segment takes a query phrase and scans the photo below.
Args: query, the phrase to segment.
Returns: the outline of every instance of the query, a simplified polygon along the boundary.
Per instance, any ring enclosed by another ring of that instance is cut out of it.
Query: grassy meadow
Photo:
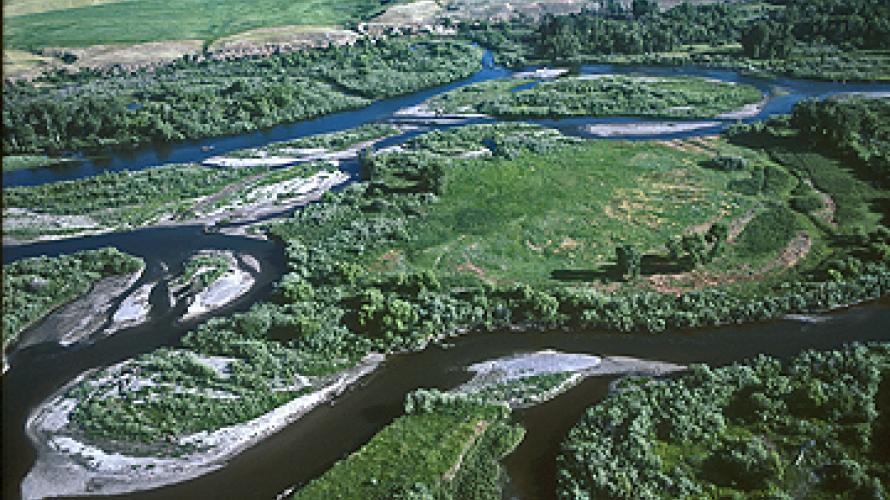
[[[387,6],[378,0],[346,0],[335,2],[328,0],[256,0],[249,2],[237,0],[183,0],[176,2],[165,0],[125,1],[93,4],[86,2],[80,7],[29,13],[13,17],[5,16],[3,41],[6,48],[79,47],[100,44],[132,44],[149,41],[195,39],[207,41],[258,28],[291,25],[339,25],[373,16],[383,11]]]
[[[446,170],[445,190],[436,206],[411,229],[412,239],[400,248],[384,250],[372,258],[375,267],[391,272],[429,269],[441,276],[469,273],[491,282],[546,284],[554,271],[595,270],[613,261],[616,244],[630,243],[647,253],[663,253],[666,240],[705,224],[722,221],[727,223],[766,202],[761,194],[747,195],[726,188],[729,183],[745,178],[745,172],[722,172],[700,166],[718,151],[735,152],[760,162],[770,163],[766,156],[716,140],[710,142],[712,151],[685,149],[681,146],[657,142],[591,141],[575,146],[567,146],[546,155],[524,154],[512,159],[499,158],[463,161]]]

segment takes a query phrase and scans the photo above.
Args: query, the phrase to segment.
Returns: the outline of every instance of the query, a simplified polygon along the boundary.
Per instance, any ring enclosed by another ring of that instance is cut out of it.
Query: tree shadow
[[[601,281],[605,282],[624,281],[624,277],[619,274],[617,263],[610,263],[601,266],[597,269],[558,269],[551,271],[550,277],[555,280],[569,282],[586,282]],[[690,270],[692,266],[688,259],[684,258],[676,260],[666,256],[646,254],[641,257],[641,275],[646,276],[660,274],[667,274],[683,272]]]
[[[667,256],[646,254],[641,257],[641,275],[670,274],[684,272],[690,270],[690,263],[687,258],[673,259]]]
[[[614,265],[609,265],[602,269],[598,270],[576,269],[559,269],[551,271],[551,279],[562,281],[589,282],[594,281],[612,281],[618,278],[616,269]]]

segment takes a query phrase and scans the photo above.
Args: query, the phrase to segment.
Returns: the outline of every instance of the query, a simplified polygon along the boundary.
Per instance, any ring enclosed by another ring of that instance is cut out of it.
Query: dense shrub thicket
[[[576,499],[607,498],[643,499],[656,498],[791,498],[803,490],[812,498],[883,498],[890,483],[888,463],[888,428],[890,417],[890,349],[886,343],[825,352],[809,351],[786,363],[766,356],[717,370],[699,364],[679,379],[656,381],[632,378],[622,382],[617,393],[589,409],[564,440],[557,461],[557,497]]]
[[[853,160],[871,177],[886,184],[890,176],[890,98],[870,99],[842,98],[821,101],[809,100],[799,103],[795,108],[791,117],[791,124],[798,130],[804,139],[824,149],[831,150]]]
[[[500,496],[504,472],[499,461],[516,447],[524,435],[524,429],[509,421],[510,409],[505,406],[487,404],[474,398],[431,390],[419,390],[406,397],[406,414],[386,427],[360,449],[335,465],[323,475],[296,492],[292,498],[299,500],[341,498],[384,499],[401,498],[473,499],[496,498]]]
[[[20,82],[3,85],[3,154],[80,149],[108,145],[184,139],[244,132],[361,106],[374,99],[412,92],[465,77],[479,69],[481,50],[462,41],[398,38],[375,42],[361,41],[353,46],[335,47],[277,55],[265,58],[230,61],[185,61],[155,70],[146,70],[133,74],[97,75],[85,72],[74,75],[52,75],[34,83]]]

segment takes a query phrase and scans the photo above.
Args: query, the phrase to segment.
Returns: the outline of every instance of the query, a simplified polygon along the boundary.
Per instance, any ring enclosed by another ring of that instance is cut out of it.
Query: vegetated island
[[[729,83],[696,77],[659,77],[595,74],[544,81],[527,79],[490,81],[473,84],[436,96],[425,103],[427,108],[446,113],[482,113],[499,117],[638,116],[669,118],[712,118],[763,101],[764,97],[758,89],[750,85]]]
[[[125,254],[113,248],[104,248],[55,257],[45,256],[18,260],[3,266],[2,273],[4,305],[3,322],[3,371],[7,370],[6,353],[21,343],[39,339],[20,339],[21,334],[56,311],[63,323],[54,328],[55,342],[74,342],[89,334],[108,319],[106,313],[113,300],[128,290],[142,273],[144,266],[142,259]],[[78,314],[65,314],[59,307],[81,298],[90,307],[78,307]]]
[[[206,250],[192,255],[185,263],[181,274],[169,282],[168,287],[170,304],[187,303],[187,309],[180,320],[186,321],[206,314],[228,304],[250,290],[256,280],[251,273],[259,272],[259,262],[247,255],[237,255],[230,251]]]
[[[5,242],[14,243],[65,238],[152,226],[200,224],[212,226],[238,223],[242,225],[273,214],[285,214],[295,207],[319,198],[330,189],[348,180],[349,176],[337,168],[340,161],[353,159],[382,139],[401,133],[408,128],[382,124],[370,124],[352,130],[319,135],[267,145],[263,148],[237,151],[207,160],[207,166],[189,165],[170,165],[133,172],[107,173],[83,179],[34,186],[4,188],[3,233]]]
[[[757,497],[790,498],[804,490],[808,498],[881,498],[890,486],[888,435],[890,431],[890,343],[856,345],[837,351],[808,351],[787,362],[765,357],[716,369],[701,365],[693,366],[689,373],[672,380],[622,379],[611,396],[590,408],[563,441],[557,463],[557,498],[601,498]]]
[[[373,369],[382,353],[422,348],[432,340],[469,331],[550,327],[660,332],[666,329],[749,322],[794,313],[822,311],[886,295],[890,278],[886,265],[890,235],[870,203],[883,197],[887,127],[879,125],[889,103],[884,100],[843,99],[800,104],[793,115],[735,129],[725,137],[629,142],[585,141],[542,127],[524,124],[478,125],[433,132],[363,158],[365,181],[329,195],[270,228],[285,245],[289,271],[280,281],[274,298],[245,312],[207,321],[185,336],[180,347],[147,353],[102,372],[85,374],[36,411],[61,423],[34,438],[45,456],[67,457],[115,455],[115,460],[98,459],[79,469],[65,494],[77,494],[90,477],[102,478],[109,492],[167,484],[204,470],[197,466],[186,473],[156,465],[186,455],[197,464],[216,463],[240,448],[223,446],[211,437],[255,428],[270,418],[280,426]],[[43,460],[27,479],[36,492],[55,471]],[[844,134],[822,135],[821,120],[848,124]],[[104,381],[125,377],[130,381],[110,389]],[[846,123],[852,108],[862,120]],[[140,470],[138,482],[125,482]]]

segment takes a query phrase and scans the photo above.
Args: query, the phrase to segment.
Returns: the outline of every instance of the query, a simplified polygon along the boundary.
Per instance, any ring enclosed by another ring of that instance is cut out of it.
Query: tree
[[[694,267],[707,262],[707,247],[704,236],[702,234],[695,233],[682,236],[682,245],[684,250],[689,257]]]
[[[705,236],[705,239],[711,246],[708,256],[709,261],[718,256],[722,249],[723,244],[726,240],[728,236],[728,227],[723,222],[718,222],[711,226]]]
[[[640,276],[641,268],[641,255],[633,245],[621,245],[616,248],[616,269],[617,273],[622,279],[631,280]]]
[[[649,0],[633,0],[632,7],[633,16],[636,18],[641,18],[651,14],[654,14],[658,12],[658,6],[657,2]]]

